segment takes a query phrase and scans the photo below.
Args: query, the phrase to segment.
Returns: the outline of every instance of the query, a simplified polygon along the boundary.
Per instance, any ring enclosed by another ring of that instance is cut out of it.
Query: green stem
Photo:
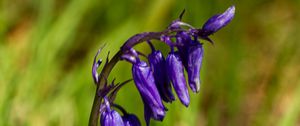
[[[106,79],[112,70],[115,65],[116,65],[119,60],[120,62],[120,58],[122,54],[121,50],[114,55],[111,61],[110,61],[104,66],[102,71],[100,75],[100,82],[98,86],[97,84],[97,87],[94,98],[92,109],[90,115],[89,122],[89,126],[97,126],[98,124],[99,116],[99,112],[100,106],[102,99],[98,94],[103,87],[106,81]]]

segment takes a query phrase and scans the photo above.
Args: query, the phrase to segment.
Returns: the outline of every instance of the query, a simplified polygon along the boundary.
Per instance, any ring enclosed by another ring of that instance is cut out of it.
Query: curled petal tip
[[[190,106],[189,105],[189,102],[187,102],[182,104],[186,107]]]
[[[195,93],[198,93],[200,90],[200,80],[194,80],[194,82],[190,82],[190,86],[191,90]]]

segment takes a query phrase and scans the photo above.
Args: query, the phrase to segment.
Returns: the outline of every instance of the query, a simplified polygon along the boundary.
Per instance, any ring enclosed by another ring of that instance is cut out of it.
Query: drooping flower
[[[104,109],[99,111],[103,111],[101,113],[100,122],[101,126],[124,126],[124,122],[123,122],[122,118],[117,111],[113,110],[110,108],[110,104],[107,98],[105,96],[104,99],[104,104],[102,104],[102,108],[100,109]]]
[[[150,67],[145,62],[138,60],[134,65],[133,63],[132,69],[133,79],[138,90],[143,100],[145,106],[147,104],[151,111],[152,118],[156,120],[163,120],[163,119],[165,115],[165,108],[163,104],[155,83],[154,77]]]
[[[202,63],[203,53],[203,49],[202,44],[197,41],[197,39],[196,39],[192,41],[191,40],[187,49],[187,67],[188,79],[189,85],[192,91],[195,92],[199,92],[200,88],[200,71]]]
[[[199,92],[200,88],[200,71],[202,63],[203,51],[202,44],[198,41],[197,36],[194,36],[194,40],[192,39],[190,34],[186,32],[179,32],[176,36],[176,44],[177,42],[179,46],[177,46],[179,55],[182,60],[182,62],[188,74],[188,79],[189,85],[192,91],[195,92]]]
[[[114,107],[120,110],[123,114],[122,118],[124,123],[124,126],[141,126],[141,125],[140,121],[136,115],[129,113],[121,106],[117,104],[113,104],[113,108]]]
[[[178,47],[178,52],[182,60],[182,62],[185,68],[187,68],[187,57],[188,45],[192,40],[188,32],[178,32],[176,35],[176,43],[178,44],[177,49]]]
[[[168,73],[168,76],[172,83],[176,93],[182,104],[183,104],[187,107],[189,105],[190,101],[190,99],[188,91],[184,74],[184,69],[181,58],[180,57],[178,52],[174,52],[173,49],[172,50],[168,55],[167,59],[166,60],[166,65]]]
[[[150,43],[149,43],[152,49],[152,53],[148,55],[148,60],[151,67],[153,71],[153,74],[155,79],[155,83],[161,97],[165,102],[171,102],[175,100],[175,98],[172,92],[172,88],[169,80],[167,74],[166,63],[165,58],[164,58],[162,53],[158,50],[155,50],[154,46]]]

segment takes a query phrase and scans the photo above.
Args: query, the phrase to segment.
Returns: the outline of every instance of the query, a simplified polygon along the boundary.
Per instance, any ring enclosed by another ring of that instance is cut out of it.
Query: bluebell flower
[[[203,51],[202,45],[198,40],[196,36],[194,36],[194,41],[191,37],[188,32],[179,32],[176,36],[176,43],[179,43],[180,46],[177,46],[179,55],[182,60],[182,62],[188,74],[188,79],[189,85],[192,91],[195,92],[199,92],[200,88],[200,71],[202,63]]]
[[[110,104],[107,98],[105,96],[104,98],[104,105],[103,103],[101,107],[102,107],[100,111],[102,111],[100,117],[100,122],[101,126],[124,126],[124,123],[122,118],[117,111],[113,110],[110,108]]]
[[[150,67],[146,64],[148,63],[138,60],[137,62],[133,64],[132,69],[133,79],[138,90],[143,100],[145,106],[147,104],[150,109],[151,113],[151,117],[156,120],[161,120],[164,118],[165,114],[165,108],[163,104],[155,83],[154,77]]]
[[[178,52],[173,52],[173,48],[172,50],[168,55],[167,59],[166,60],[166,65],[168,73],[168,76],[172,83],[176,93],[182,104],[183,104],[187,107],[189,105],[190,101],[190,99],[188,91],[184,74],[184,69],[181,58],[180,57]]]
[[[161,97],[165,102],[171,102],[175,100],[175,98],[172,92],[172,88],[169,80],[167,74],[166,63],[165,59],[163,55],[159,50],[155,50],[154,46],[150,43],[149,43],[151,47],[152,51],[153,52],[148,55],[148,60],[151,67],[152,68],[155,80],[155,83]]]
[[[187,53],[188,49],[188,45],[192,40],[188,32],[178,32],[176,35],[176,43],[178,44],[177,49],[178,47],[178,52],[182,60],[182,62],[185,68],[187,68],[187,62],[188,58],[187,60],[188,56],[187,58],[188,53],[187,55],[188,51]]]
[[[200,71],[202,64],[203,53],[203,49],[202,44],[198,42],[197,38],[194,39],[196,40],[190,41],[190,42],[187,48],[187,56],[186,54],[187,60],[187,67],[186,67],[188,75],[188,79],[189,85],[192,91],[195,92],[199,92],[200,88]]]
[[[141,126],[141,125],[140,121],[136,115],[129,113],[121,106],[117,104],[113,104],[113,108],[114,107],[120,110],[123,114],[122,118],[124,123],[124,126]]]

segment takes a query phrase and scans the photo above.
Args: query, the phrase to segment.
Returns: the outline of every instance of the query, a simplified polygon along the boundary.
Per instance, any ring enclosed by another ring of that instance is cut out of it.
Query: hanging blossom
[[[200,91],[200,71],[204,54],[203,45],[200,41],[201,39],[213,43],[213,41],[208,37],[228,24],[233,19],[235,12],[235,6],[230,6],[224,13],[215,15],[208,19],[201,28],[195,28],[189,24],[181,21],[184,11],[180,14],[179,19],[173,21],[166,29],[160,32],[146,32],[135,35],[128,39],[110,61],[108,57],[104,66],[100,74],[97,71],[102,61],[101,59],[97,60],[97,57],[102,48],[98,51],[94,59],[94,63],[92,67],[92,75],[97,88],[89,123],[90,126],[96,126],[100,116],[100,124],[103,126],[140,126],[141,124],[137,116],[128,113],[121,106],[114,103],[115,98],[118,92],[124,85],[133,80],[144,104],[144,118],[147,126],[149,125],[151,119],[163,121],[168,109],[163,104],[175,101],[175,96],[172,90],[173,87],[178,98],[183,105],[188,107],[190,103],[190,98],[188,88],[189,87],[194,94]],[[132,64],[132,79],[126,81],[118,84],[114,84],[114,80],[109,84],[107,80],[109,74],[117,62],[123,60],[124,60]],[[161,51],[156,49],[150,40],[157,40],[166,44],[170,47],[170,51],[167,56],[164,56]],[[134,46],[144,42],[148,43],[152,51],[148,56],[134,49]],[[140,55],[146,57],[147,61],[140,59]],[[187,70],[187,76],[183,73]]]

